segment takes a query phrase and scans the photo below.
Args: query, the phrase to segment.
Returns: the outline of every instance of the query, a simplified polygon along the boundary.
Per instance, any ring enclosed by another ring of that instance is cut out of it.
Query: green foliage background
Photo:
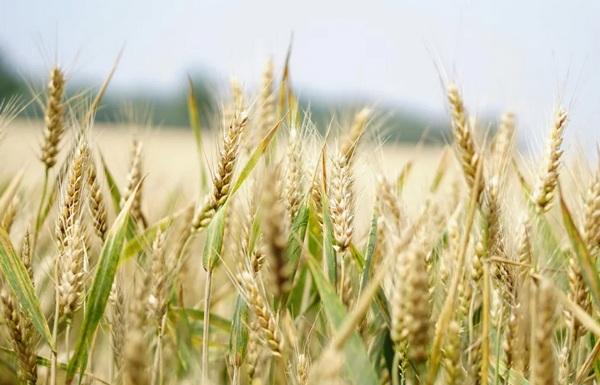
[[[142,122],[136,120],[135,123],[150,123],[167,127],[188,127],[188,117],[186,100],[187,82],[181,81],[181,90],[161,96],[156,92],[114,93],[110,89],[96,118],[97,122],[122,122],[124,118],[123,110],[141,112]],[[384,141],[416,142],[423,138],[427,142],[438,143],[444,141],[443,133],[445,129],[439,118],[422,113],[410,111],[393,106],[378,105],[377,109],[385,126],[381,136]],[[319,129],[324,130],[328,127],[332,116],[343,117],[369,102],[358,98],[350,98],[346,100],[314,97],[310,95],[303,96],[299,91],[301,108],[310,108],[312,119]],[[31,96],[26,80],[14,70],[15,66],[0,49],[0,100],[5,100],[11,97],[17,97],[27,102]],[[223,86],[213,79],[202,73],[195,73],[192,77],[201,116],[215,116],[214,112],[220,108],[220,101],[215,99],[216,91]],[[40,117],[41,110],[36,103],[32,103],[22,114],[27,117]],[[68,93],[73,95],[84,89],[89,89],[91,84],[69,84]],[[215,127],[214,122],[203,121],[203,127]],[[33,89],[43,89],[43,84],[34,84]]]

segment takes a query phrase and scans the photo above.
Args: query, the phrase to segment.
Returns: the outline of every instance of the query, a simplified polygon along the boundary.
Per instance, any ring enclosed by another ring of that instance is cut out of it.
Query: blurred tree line
[[[1,51],[0,52],[0,99],[8,98],[12,96],[16,96],[23,92],[22,83],[14,73],[12,72],[10,67]]]
[[[147,123],[169,127],[186,127],[188,123],[187,98],[187,84],[174,94],[160,96],[155,93],[139,92],[126,95],[109,92],[103,101],[101,109],[97,112],[97,122],[120,122],[130,120],[134,123]],[[393,106],[383,107],[379,106],[377,110],[380,116],[383,130],[381,136],[383,140],[413,142],[423,139],[427,142],[442,142],[445,126],[431,116],[401,109]],[[344,116],[350,111],[355,111],[364,103],[358,100],[334,100],[318,98],[301,98],[300,102],[303,108],[310,108],[312,121],[324,132],[331,121],[332,113],[336,116]],[[215,96],[219,87],[214,81],[201,74],[194,74],[193,78],[194,92],[202,118],[203,127],[214,127],[214,121],[207,121],[207,117],[213,117],[220,108],[220,101]],[[13,70],[13,67],[0,50],[0,101],[15,96],[26,102],[31,96],[30,86]],[[37,103],[31,103],[22,114],[26,117],[33,118],[41,117],[42,112]],[[88,85],[79,84],[77,85],[69,84],[67,94],[73,95],[83,89],[89,89]],[[34,85],[34,88],[44,87],[45,84]]]

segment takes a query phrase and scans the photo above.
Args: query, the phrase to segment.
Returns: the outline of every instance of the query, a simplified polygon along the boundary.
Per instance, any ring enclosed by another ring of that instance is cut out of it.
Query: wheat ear
[[[97,176],[95,163],[90,159],[88,171],[88,176],[87,180],[89,191],[89,195],[88,206],[91,213],[94,231],[99,238],[103,241],[105,240],[107,231],[107,212],[102,191]]]
[[[459,158],[467,184],[472,189],[475,181],[476,171],[480,161],[480,156],[477,150],[473,136],[472,130],[468,115],[458,88],[454,85],[450,85],[447,90],[447,96],[450,107],[451,117],[451,122],[452,130]]]
[[[555,352],[553,344],[555,311],[555,300],[553,296],[552,289],[546,281],[542,281],[536,289],[534,311],[532,315],[533,321],[531,359],[531,374],[530,383],[533,385],[552,385],[556,384],[556,363]]]
[[[127,184],[121,203],[122,207],[132,195],[135,194],[133,200],[130,210],[130,214],[134,220],[145,228],[147,227],[147,223],[142,211],[142,197],[143,191],[142,189],[143,165],[142,153],[143,147],[142,141],[134,140],[132,146],[132,152],[128,175],[127,176]]]
[[[597,260],[600,249],[600,159],[598,165],[587,191],[584,204],[585,206],[584,218],[583,235],[584,240],[592,257]]]
[[[234,171],[237,159],[239,154],[240,138],[246,127],[248,120],[247,112],[243,111],[236,115],[234,119],[224,132],[223,141],[218,164],[217,172],[213,179],[213,188],[212,192],[208,197],[205,203],[196,213],[192,223],[192,229],[196,231],[206,227],[216,212],[225,202],[229,195]]]
[[[255,279],[250,272],[243,272],[238,275],[238,280],[244,296],[250,308],[255,315],[263,340],[273,355],[278,356],[282,355],[284,347],[284,343],[281,332],[270,308],[258,287]]]
[[[76,222],[69,226],[66,232],[63,250],[59,256],[56,267],[58,272],[57,289],[59,308],[59,314],[69,320],[73,317],[73,313],[78,309],[81,304],[85,274],[84,269],[84,260],[86,251],[85,240],[81,223],[78,219]]]
[[[55,234],[59,250],[60,251],[64,248],[68,230],[79,218],[81,211],[81,206],[83,199],[83,191],[89,152],[86,144],[81,142],[77,147],[72,159],[69,163],[68,176],[61,199],[61,206],[59,210],[59,216],[56,223]]]
[[[18,374],[20,383],[31,385],[35,385],[37,380],[37,358],[34,339],[35,331],[33,325],[27,316],[23,312],[13,295],[4,288],[0,289],[0,300],[2,304],[2,312],[16,355],[19,368]],[[27,231],[24,236],[21,248],[21,258],[28,274],[33,283],[33,277],[32,256],[30,247],[29,232]]]
[[[333,161],[333,166],[330,195],[330,204],[331,218],[334,231],[335,243],[338,253],[344,256],[351,244],[354,227],[354,204],[353,177],[350,163],[347,160],[343,153],[339,153]]]
[[[261,87],[258,98],[258,109],[257,116],[258,134],[260,138],[264,137],[272,127],[275,119],[275,97],[273,93],[274,77],[274,67],[273,62],[270,58],[265,65],[262,75],[261,83]]]
[[[553,198],[556,187],[558,183],[560,163],[563,151],[561,149],[563,138],[564,129],[567,122],[567,112],[560,108],[556,114],[553,125],[551,129],[550,136],[546,150],[546,157],[543,168],[539,176],[539,179],[533,194],[533,200],[536,205],[536,210],[540,213],[548,211]]]
[[[44,164],[47,171],[56,164],[56,157],[59,151],[60,143],[64,130],[64,106],[63,102],[65,83],[64,75],[60,68],[56,67],[51,71],[48,89],[48,96],[45,114],[45,125],[43,142],[41,150],[41,160]]]
[[[288,236],[289,221],[282,198],[278,171],[273,171],[269,179],[273,181],[273,186],[265,191],[265,196],[263,204],[263,241],[268,252],[269,266],[272,278],[274,297],[279,301],[288,293],[291,288],[291,284],[292,267],[287,259],[286,251]]]
[[[302,145],[302,138],[296,127],[292,126],[290,130],[289,141],[287,151],[286,179],[285,188],[286,203],[291,223],[294,219],[298,211],[304,195],[303,188],[304,170],[303,166]]]
[[[343,143],[341,148],[341,152],[344,158],[347,163],[352,163],[357,148],[360,140],[364,134],[368,121],[372,114],[372,110],[365,107],[356,114],[354,118],[348,135]]]

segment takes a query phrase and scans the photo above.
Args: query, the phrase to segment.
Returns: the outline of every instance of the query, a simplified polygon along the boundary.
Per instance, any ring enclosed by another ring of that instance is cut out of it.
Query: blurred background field
[[[23,1],[0,0],[0,98],[18,94],[28,101],[33,90],[41,90],[50,67],[58,63],[66,70],[70,96],[98,86],[111,67],[121,47],[125,52],[97,119],[102,122],[121,123],[124,105],[146,115],[155,126],[177,128],[188,126],[185,99],[188,75],[194,82],[201,110],[209,117],[219,109],[228,89],[229,77],[236,77],[250,96],[255,94],[260,84],[260,74],[268,57],[274,59],[276,78],[280,77],[288,46],[292,42],[291,81],[304,109],[310,107],[313,118],[323,131],[334,113],[341,115],[368,103],[386,118],[381,137],[386,141],[417,142],[426,128],[428,142],[437,143],[447,141],[447,114],[442,83],[451,79],[461,85],[465,98],[483,127],[491,126],[506,109],[517,113],[521,150],[540,150],[552,111],[560,103],[572,112],[566,136],[568,145],[581,142],[586,150],[594,150],[587,138],[598,134],[595,122],[600,121],[600,88],[595,86],[600,55],[595,37],[600,32],[596,22],[600,7],[596,1],[581,1],[576,8],[559,1],[503,2],[462,0],[453,2],[413,1],[334,2],[307,1],[302,4],[265,0],[255,2],[181,1],[169,8],[159,1]],[[39,116],[40,108],[29,108],[27,116]]]
[[[151,128],[144,126],[100,123],[95,126],[91,134],[94,142],[105,158],[108,165],[120,185],[124,185],[128,169],[133,138],[143,141],[144,151],[144,174],[146,178],[145,186],[155,199],[149,199],[145,201],[152,220],[159,219],[168,208],[164,206],[170,204],[181,207],[198,196],[199,169],[196,149],[191,130],[180,128]],[[407,204],[411,206],[420,203],[429,186],[434,172],[440,161],[444,147],[440,145],[421,145],[417,147],[413,145],[398,143],[379,144],[371,139],[360,153],[355,172],[358,179],[357,185],[361,196],[369,201],[373,200],[373,190],[366,187],[373,185],[381,174],[393,179],[397,177],[399,172],[410,164],[410,181],[407,185]],[[14,122],[8,127],[0,146],[3,161],[1,175],[13,175],[21,169],[25,169],[25,184],[33,188],[40,188],[40,181],[43,175],[39,169],[39,144],[41,140],[42,121],[21,119]],[[216,143],[214,135],[210,132],[204,139],[205,160],[214,173]],[[357,208],[362,216],[368,213],[369,204]],[[313,165],[307,165],[307,173],[314,172]],[[448,163],[453,165],[454,157],[447,157]]]

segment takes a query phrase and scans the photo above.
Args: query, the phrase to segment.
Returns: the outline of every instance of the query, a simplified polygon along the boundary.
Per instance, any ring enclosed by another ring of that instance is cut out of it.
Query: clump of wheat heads
[[[600,350],[594,282],[587,280],[599,257],[600,179],[597,169],[589,181],[573,172],[574,185],[587,187],[580,206],[571,203],[577,195],[571,184],[563,186],[562,216],[544,218],[555,197],[563,158],[561,146],[567,114],[559,110],[553,122],[546,159],[529,196],[520,193],[519,184],[529,192],[528,183],[518,170],[528,166],[515,145],[517,117],[509,112],[501,116],[489,146],[478,142],[475,124],[456,85],[446,89],[458,164],[449,163],[444,149],[435,171],[417,157],[402,168],[386,156],[397,148],[368,142],[366,133],[374,112],[366,107],[353,115],[345,132],[322,139],[312,127],[322,129],[291,91],[288,62],[279,82],[273,62],[269,62],[254,93],[234,80],[221,116],[202,116],[202,121],[223,123],[211,186],[200,183],[201,203],[177,185],[154,187],[154,172],[143,159],[162,160],[160,151],[144,152],[141,141],[135,140],[126,170],[117,174],[110,151],[96,168],[93,117],[75,132],[63,163],[58,154],[68,127],[78,127],[80,104],[64,96],[64,76],[59,69],[52,71],[45,114],[41,161],[46,177],[40,198],[37,180],[23,173],[0,175],[0,267],[3,276],[1,299],[5,334],[0,335],[0,378],[29,383],[61,384],[64,370],[74,370],[80,383],[172,385],[194,383],[269,384],[374,383],[418,385],[600,383],[594,365]],[[368,154],[379,150],[384,154],[382,167],[374,167]],[[50,337],[40,334],[40,320],[52,323]],[[284,119],[283,100],[274,96],[286,94],[290,119]],[[0,109],[0,128],[6,132],[6,112]],[[90,343],[70,345],[83,332]],[[73,360],[76,354],[88,358],[87,366]],[[376,184],[364,177],[369,171],[378,176]],[[523,218],[520,225],[511,227],[511,218]],[[21,241],[20,253],[13,252],[12,244]],[[278,117],[283,130],[272,129]],[[169,170],[176,174],[181,169],[175,163]],[[41,204],[31,207],[31,197]]]

